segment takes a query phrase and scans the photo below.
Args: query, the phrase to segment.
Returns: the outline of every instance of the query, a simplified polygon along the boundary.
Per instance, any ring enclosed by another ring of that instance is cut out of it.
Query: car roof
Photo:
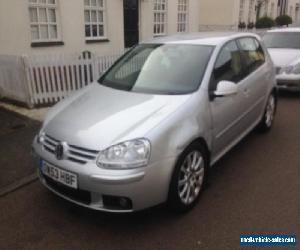
[[[268,33],[273,33],[277,32],[275,33],[282,32],[300,32],[300,28],[295,27],[291,27],[289,28],[280,28],[269,30]]]
[[[143,43],[147,43],[168,44],[183,44],[204,45],[208,45],[215,46],[223,43],[230,40],[241,37],[245,37],[250,36],[258,38],[257,34],[252,33],[240,32],[198,32],[200,33],[180,34],[175,34],[177,35],[158,37],[147,41],[141,42]]]

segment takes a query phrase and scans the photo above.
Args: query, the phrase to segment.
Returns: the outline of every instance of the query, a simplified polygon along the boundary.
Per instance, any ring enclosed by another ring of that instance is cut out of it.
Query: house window
[[[254,21],[255,15],[255,5],[254,0],[250,0],[249,6],[248,19],[248,23],[250,23]]]
[[[273,18],[274,18],[275,6],[275,4],[273,3],[271,4],[271,8],[270,17]]]
[[[177,31],[180,32],[187,32],[188,28],[188,0],[178,0],[178,20]]]
[[[298,4],[296,4],[295,13],[295,17],[294,22],[296,22],[297,24],[299,17],[299,11],[300,5]]]
[[[269,4],[269,0],[266,0],[264,4],[265,5],[264,16],[267,16],[268,14]]]
[[[58,41],[60,37],[59,38],[58,15],[57,16],[58,9],[57,0],[29,0],[29,7],[30,23],[32,42],[45,42]]]
[[[105,0],[84,0],[84,8],[85,30],[85,36],[87,40],[102,39],[106,38],[105,21]]]
[[[166,35],[167,17],[167,0],[154,0],[154,35],[157,36],[162,35]]]
[[[243,0],[241,0],[240,3],[239,17],[239,21],[240,23],[243,22],[244,18],[244,9],[245,1]]]
[[[293,6],[290,6],[289,15],[291,17],[293,17]]]

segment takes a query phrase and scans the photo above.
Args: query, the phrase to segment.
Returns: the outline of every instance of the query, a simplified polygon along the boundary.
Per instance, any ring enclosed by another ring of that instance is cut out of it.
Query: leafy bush
[[[265,16],[266,17],[259,18],[257,21],[255,26],[257,27],[255,28],[270,28],[274,26],[275,26],[275,22],[272,18]]]
[[[278,16],[275,21],[277,22],[275,23],[279,26],[282,26],[292,24],[293,21],[291,17],[287,15],[280,15],[282,16]]]
[[[252,22],[248,23],[247,28],[248,29],[253,29],[254,28],[254,24],[255,23]]]
[[[245,29],[246,27],[246,26],[245,22],[240,22],[238,28],[241,29]]]

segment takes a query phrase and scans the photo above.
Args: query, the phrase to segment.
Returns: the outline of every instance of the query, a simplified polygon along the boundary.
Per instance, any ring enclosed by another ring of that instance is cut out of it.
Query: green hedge
[[[275,22],[272,18],[265,16],[266,17],[259,18],[257,21],[255,26],[257,27],[255,28],[270,28],[275,26]]]
[[[282,26],[292,24],[293,21],[291,17],[287,15],[283,15],[279,16],[275,19],[276,23],[278,26]]]

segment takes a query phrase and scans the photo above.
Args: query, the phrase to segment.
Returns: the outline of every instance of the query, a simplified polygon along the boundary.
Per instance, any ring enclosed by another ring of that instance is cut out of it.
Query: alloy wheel
[[[194,202],[198,196],[202,188],[204,177],[205,172],[204,161],[203,157],[200,151],[192,151],[187,155],[182,164],[180,170],[178,182],[178,193],[181,200],[186,206]]]
[[[269,98],[267,105],[265,117],[265,121],[267,126],[270,127],[271,127],[272,123],[273,123],[275,111],[275,99],[273,95],[272,94]]]

